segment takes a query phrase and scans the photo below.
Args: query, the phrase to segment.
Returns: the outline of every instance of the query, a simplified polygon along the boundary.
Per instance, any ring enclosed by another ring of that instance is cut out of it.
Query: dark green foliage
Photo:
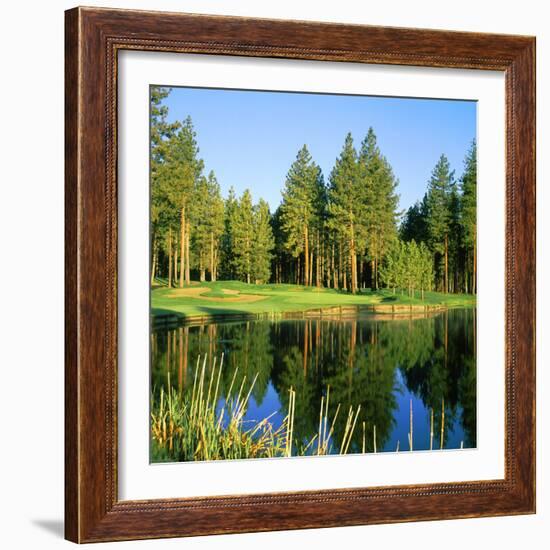
[[[168,111],[163,102],[170,93],[169,88],[152,87],[151,92],[151,193],[152,281],[157,277],[167,280],[169,286],[185,286],[195,280],[235,279],[252,283],[276,282],[330,287],[357,293],[367,288],[378,289],[381,284],[392,289],[401,288],[411,292],[434,288],[443,292],[475,292],[476,258],[476,146],[474,141],[465,160],[464,174],[457,184],[446,156],[441,155],[431,175],[424,198],[407,210],[398,230],[398,183],[388,159],[381,152],[374,130],[369,128],[359,150],[355,149],[352,135],[348,134],[326,185],[320,168],[305,145],[299,151],[286,176],[281,203],[272,215],[262,199],[255,205],[248,190],[239,199],[231,188],[224,200],[214,172],[205,175],[194,126],[190,117],[181,122],[168,123]]]
[[[422,201],[418,201],[406,211],[399,232],[402,239],[406,241],[415,240],[418,242],[428,242],[427,213],[427,202],[426,195]]]
[[[308,285],[312,284],[311,277],[312,270],[310,264],[314,248],[317,256],[319,253],[319,235],[322,229],[324,207],[326,202],[324,184],[320,168],[314,162],[305,144],[298,153],[296,159],[289,169],[282,194],[282,201],[279,214],[280,218],[280,229],[284,237],[282,241],[283,247],[292,257],[296,258],[303,254],[303,284]]]
[[[254,238],[252,257],[252,278],[256,284],[262,284],[268,282],[271,276],[271,269],[272,251],[275,244],[270,221],[271,217],[268,204],[261,198],[259,202],[254,208],[253,226]]]
[[[436,288],[442,291],[476,293],[476,184],[477,180],[476,157],[476,144],[474,139],[464,161],[464,172],[458,184],[454,182],[454,175],[445,156],[441,156],[432,173],[427,192],[422,201],[418,202],[407,210],[400,228],[400,237],[405,241],[425,242],[433,254]],[[445,268],[447,263],[447,277]]]
[[[235,273],[238,278],[248,283],[252,283],[252,269],[254,230],[254,217],[252,199],[251,194],[249,190],[245,190],[238,203],[231,221],[232,245],[232,260]]]
[[[386,287],[391,288],[395,294],[396,289],[406,290],[409,296],[415,297],[415,291],[419,291],[423,300],[425,290],[432,290],[434,277],[433,272],[433,263],[432,254],[424,243],[417,244],[414,240],[408,241],[396,240],[389,249],[381,266],[380,271],[381,278]]]
[[[462,240],[465,256],[465,269],[466,277],[465,286],[468,292],[476,292],[477,246],[476,248],[477,228],[476,214],[477,184],[477,149],[475,139],[465,159],[464,173],[460,181],[461,191],[461,203],[460,220]]]
[[[364,213],[366,240],[366,256],[372,263],[372,287],[378,289],[378,265],[397,236],[397,211],[399,198],[395,191],[398,183],[394,176],[392,169],[386,158],[382,155],[377,144],[377,139],[373,129],[370,127],[361,147],[361,151],[358,161],[359,179],[362,190],[362,205]]]
[[[331,173],[328,193],[329,199],[328,209],[329,215],[329,226],[336,236],[339,244],[339,252],[342,257],[349,255],[350,275],[350,288],[352,292],[356,292],[358,284],[357,277],[357,252],[366,246],[366,224],[367,212],[363,206],[366,196],[365,190],[360,181],[357,157],[357,153],[354,147],[352,135],[348,133],[341,153]],[[342,286],[347,287],[346,282]]]
[[[436,255],[436,264],[443,284],[442,288],[443,292],[448,292],[448,270],[449,240],[451,232],[451,194],[454,184],[454,173],[451,169],[447,158],[443,153],[433,170],[431,178],[428,183],[427,200],[427,223],[429,244]]]

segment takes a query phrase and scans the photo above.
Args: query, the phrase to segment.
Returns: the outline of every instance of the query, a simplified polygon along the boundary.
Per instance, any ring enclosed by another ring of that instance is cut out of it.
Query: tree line
[[[181,122],[167,123],[168,110],[162,103],[170,91],[164,88],[152,88],[151,96],[151,283],[158,277],[166,277],[169,287],[189,285],[193,271],[200,281],[216,281],[219,277],[258,283],[269,282],[274,241],[268,204],[262,198],[254,205],[250,190],[245,190],[241,197],[236,197],[232,189],[226,199],[222,198],[220,186],[213,171],[204,175],[204,161],[198,157],[199,150],[191,117]]]
[[[409,293],[434,289],[446,292],[475,292],[476,262],[476,150],[474,141],[466,157],[464,175],[457,182],[446,157],[442,155],[433,171],[423,200],[408,209],[404,216],[398,210],[397,180],[390,164],[379,148],[374,130],[370,128],[357,150],[349,132],[326,182],[320,167],[313,159],[306,145],[301,148],[289,169],[283,186],[281,203],[273,214],[263,199],[254,204],[250,190],[245,190],[239,198],[232,187],[224,200],[214,172],[205,174],[191,117],[176,123],[167,123],[168,111],[163,101],[169,94],[168,88],[151,88],[151,281],[158,277],[166,278],[169,286],[183,286],[190,283],[192,275],[200,280],[236,279],[250,283],[288,283],[339,289],[354,293],[366,288],[406,289]]]

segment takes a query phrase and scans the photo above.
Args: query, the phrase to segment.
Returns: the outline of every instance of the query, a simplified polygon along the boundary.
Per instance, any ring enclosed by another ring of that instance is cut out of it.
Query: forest
[[[476,293],[476,144],[474,139],[465,157],[461,174],[457,177],[445,154],[441,154],[431,173],[426,175],[426,189],[423,198],[406,211],[399,211],[398,181],[389,162],[379,147],[374,128],[369,128],[357,147],[352,135],[348,134],[327,178],[304,143],[289,168],[284,182],[272,182],[282,189],[281,202],[272,213],[269,204],[261,198],[254,200],[252,191],[247,189],[238,197],[232,187],[224,198],[214,172],[205,173],[205,164],[199,155],[198,137],[190,115],[184,121],[168,122],[168,110],[164,102],[170,92],[169,88],[151,87],[151,284],[161,283],[169,287],[186,287],[193,281],[241,281],[248,284],[285,283],[357,293],[381,289],[412,293],[434,290],[443,293]]]

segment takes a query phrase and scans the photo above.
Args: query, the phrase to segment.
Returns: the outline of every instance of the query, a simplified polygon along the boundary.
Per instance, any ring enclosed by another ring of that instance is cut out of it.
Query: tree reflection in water
[[[321,401],[330,386],[329,418],[333,417],[339,403],[341,408],[334,432],[334,452],[339,449],[349,406],[362,406],[349,452],[373,451],[391,451],[408,449],[409,411],[412,402],[415,450],[430,449],[430,420],[433,412],[434,450],[441,447],[441,432],[445,449],[476,446],[476,336],[475,309],[452,309],[431,317],[390,319],[362,317],[355,319],[266,320],[210,323],[205,325],[155,329],[151,336],[153,392],[167,386],[169,372],[171,384],[181,392],[191,392],[198,355],[207,355],[207,368],[212,369],[213,359],[224,354],[224,366],[220,382],[220,407],[237,368],[237,381],[232,391],[237,392],[244,376],[248,384],[258,375],[245,419],[253,422],[280,411],[270,419],[276,427],[287,413],[290,387],[296,391],[294,435],[298,441],[308,442],[318,432]]]

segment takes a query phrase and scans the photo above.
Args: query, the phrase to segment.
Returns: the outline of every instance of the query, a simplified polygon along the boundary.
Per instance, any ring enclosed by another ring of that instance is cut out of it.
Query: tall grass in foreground
[[[248,402],[257,377],[246,387],[246,375],[242,381],[235,396],[227,398],[222,408],[218,412],[217,407],[220,378],[223,366],[223,355],[217,367],[215,359],[209,380],[206,379],[206,356],[200,368],[200,356],[197,361],[191,396],[184,396],[171,387],[169,377],[167,391],[161,388],[159,397],[153,399],[151,409],[151,420],[153,455],[158,459],[186,461],[191,460],[212,460],[284,456],[289,446],[287,440],[288,427],[291,423],[288,416],[279,428],[275,430],[269,421],[272,415],[262,420],[249,429],[245,428],[244,417]],[[236,369],[227,395],[232,396],[238,369]]]
[[[152,454],[155,461],[191,461],[282,457],[313,455],[348,454],[356,428],[361,406],[349,407],[340,444],[337,449],[333,436],[335,427],[341,408],[339,403],[331,422],[328,417],[330,394],[330,385],[327,389],[327,394],[321,398],[318,433],[308,442],[293,441],[296,392],[293,388],[289,389],[288,413],[276,430],[270,420],[276,412],[247,428],[244,418],[257,375],[249,384],[244,376],[237,391],[236,381],[238,369],[234,372],[227,396],[222,407],[218,409],[219,387],[223,364],[223,354],[218,365],[215,358],[209,378],[206,372],[206,355],[200,365],[200,355],[197,361],[191,395],[184,395],[171,386],[169,372],[166,391],[162,387],[159,393],[152,396],[151,415]],[[409,450],[413,451],[412,438],[412,403],[411,399],[410,417]],[[365,453],[366,429],[362,422],[362,452]],[[377,452],[376,429],[374,425],[373,436],[374,452]],[[433,410],[431,432],[433,437]]]

